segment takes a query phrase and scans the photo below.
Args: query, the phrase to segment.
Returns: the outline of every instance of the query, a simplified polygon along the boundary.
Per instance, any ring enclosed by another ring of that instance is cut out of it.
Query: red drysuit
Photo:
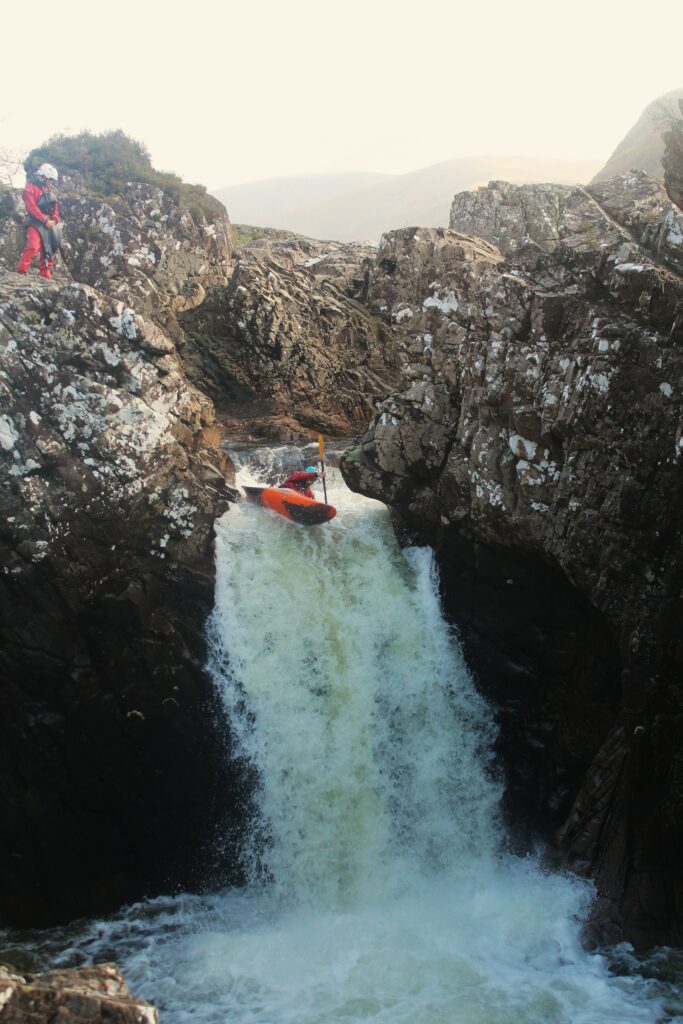
[[[16,270],[21,273],[26,273],[35,257],[40,251],[40,276],[50,279],[51,275],[50,271],[53,263],[53,259],[46,261],[45,254],[39,232],[35,226],[27,224],[27,242]],[[51,219],[38,207],[37,202],[46,190],[41,185],[28,181],[22,195],[28,216],[43,223],[50,219],[59,221],[59,212],[56,203]]]
[[[281,486],[287,488],[291,488],[298,491],[306,496],[315,500],[315,495],[310,486],[311,483],[317,479],[318,474],[314,472],[294,471]]]

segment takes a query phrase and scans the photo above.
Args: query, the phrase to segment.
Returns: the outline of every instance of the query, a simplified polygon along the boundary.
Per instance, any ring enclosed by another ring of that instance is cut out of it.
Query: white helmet
[[[40,177],[44,177],[58,182],[58,173],[55,167],[49,163],[42,163],[35,173]]]

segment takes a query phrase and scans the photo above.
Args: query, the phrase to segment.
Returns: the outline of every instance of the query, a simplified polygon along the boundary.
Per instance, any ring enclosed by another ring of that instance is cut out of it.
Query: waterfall
[[[215,610],[209,625],[212,669],[240,756],[248,759],[257,778],[256,817],[244,847],[247,887],[203,896],[185,894],[139,903],[104,921],[82,922],[33,943],[52,964],[117,959],[133,991],[160,1007],[163,1024],[625,1024],[683,1021],[680,998],[636,973],[613,977],[607,957],[584,952],[578,934],[593,894],[588,882],[543,871],[535,861],[509,855],[498,813],[500,787],[490,753],[494,731],[491,711],[477,694],[456,639],[441,614],[436,573],[429,549],[399,550],[383,506],[350,493],[333,471],[327,485],[339,515],[326,525],[304,529],[246,501],[231,509],[217,526]],[[251,458],[238,483],[272,474],[272,462]]]
[[[401,890],[415,877],[449,867],[466,871],[495,855],[499,843],[496,816],[498,788],[489,773],[490,713],[477,695],[459,649],[441,615],[433,558],[428,548],[401,553],[393,537],[388,515],[382,505],[352,495],[334,473],[327,487],[340,515],[322,528],[298,529],[275,515],[248,504],[226,517],[218,529],[216,609],[211,626],[215,670],[241,751],[258,770],[260,823],[249,849],[252,879],[266,876],[283,899],[335,906],[397,885]]]

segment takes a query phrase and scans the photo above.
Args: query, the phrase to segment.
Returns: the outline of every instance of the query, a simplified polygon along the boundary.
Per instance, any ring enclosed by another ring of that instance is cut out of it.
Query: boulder
[[[58,970],[37,974],[19,975],[10,968],[0,965],[0,1020],[5,1024],[35,1024],[40,1021],[67,1021],[71,1024],[83,1024],[106,1020],[112,1024],[158,1024],[158,1011],[147,1002],[132,997],[122,976],[114,964],[101,964],[94,967]]]
[[[502,181],[492,181],[485,187],[455,195],[451,208],[449,227],[465,234],[489,240],[503,253],[513,252],[530,239],[546,251],[553,252],[567,228],[568,219],[573,228],[589,231],[595,218],[594,211],[588,210],[582,200],[582,194],[577,186],[533,185],[515,185]],[[581,220],[587,213],[587,221]],[[579,207],[577,225],[577,204]]]

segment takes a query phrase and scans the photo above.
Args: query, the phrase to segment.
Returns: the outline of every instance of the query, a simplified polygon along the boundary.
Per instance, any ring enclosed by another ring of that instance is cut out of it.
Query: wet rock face
[[[0,1018],[4,1024],[34,1024],[38,1021],[63,1020],[73,1023],[108,1020],[115,1024],[158,1024],[158,1011],[147,1002],[132,997],[122,976],[114,964],[101,964],[95,967],[84,967],[77,970],[67,969],[35,974],[20,975],[0,964]]]
[[[309,256],[297,239],[293,245],[281,245],[275,254],[260,248],[243,250],[227,287],[211,290],[201,307],[179,318],[188,338],[181,355],[193,379],[214,398],[219,412],[251,419],[250,430],[288,439],[293,436],[310,437],[318,431],[335,436],[348,436],[365,427],[379,400],[398,383],[399,353],[395,337],[383,322],[346,294],[336,282],[363,289],[364,246],[358,260],[343,274],[335,253]],[[278,422],[285,433],[278,432]]]
[[[475,668],[479,687],[495,708],[499,729],[495,748],[506,775],[503,807],[511,843],[521,852],[533,848],[539,837],[549,842],[566,820],[592,762],[615,719],[621,699],[620,660],[615,638],[605,627],[603,619],[558,571],[533,554],[478,542],[475,536],[464,529],[444,531],[439,537],[439,558],[445,611],[457,627],[469,664]]]
[[[0,914],[17,923],[43,924],[113,909],[122,903],[180,885],[195,887],[206,878],[213,819],[236,813],[222,795],[230,791],[226,738],[205,670],[204,623],[213,603],[213,524],[233,500],[225,458],[218,448],[212,403],[187,382],[171,340],[150,321],[84,284],[32,283],[18,274],[0,274],[0,477],[2,573],[0,577],[0,673],[3,679],[3,743],[0,752]]]
[[[682,803],[678,767],[683,760],[680,686],[683,564],[681,559],[683,330],[680,215],[660,186],[641,175],[629,175],[590,189],[493,185],[468,197],[455,197],[451,231],[401,231],[385,236],[369,279],[368,304],[391,324],[407,357],[404,387],[386,399],[361,443],[342,463],[351,486],[390,503],[403,533],[434,542],[441,562],[444,599],[460,628],[480,683],[499,706],[502,725],[500,748],[509,780],[508,811],[520,834],[557,835],[569,864],[598,878],[602,936],[626,936],[641,944],[682,939],[673,909],[681,898]],[[506,250],[463,236],[460,231],[478,231]]]

